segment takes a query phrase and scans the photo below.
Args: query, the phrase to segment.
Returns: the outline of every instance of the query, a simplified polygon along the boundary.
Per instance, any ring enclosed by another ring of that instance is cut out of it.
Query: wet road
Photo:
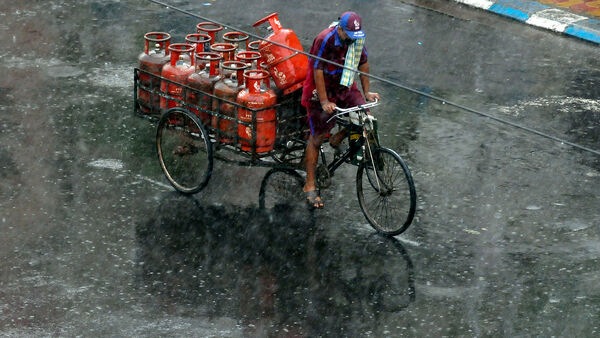
[[[316,33],[350,6],[360,12],[365,20],[372,72],[388,80],[446,100],[442,101],[378,81],[372,83],[386,101],[378,113],[382,143],[399,151],[412,168],[419,197],[418,215],[408,231],[395,239],[376,237],[360,213],[354,191],[354,169],[336,173],[332,187],[324,193],[327,209],[312,214],[301,207],[267,213],[258,209],[258,191],[265,169],[236,167],[218,163],[207,189],[190,199],[174,194],[161,174],[154,151],[154,124],[132,115],[133,73],[146,31],[165,30],[181,40],[199,21],[144,1],[91,1],[0,4],[0,72],[0,335],[15,336],[456,336],[597,336],[600,322],[599,224],[600,156],[462,110],[457,104],[597,150],[600,132],[599,65],[596,46],[446,3],[440,10],[423,8],[425,1],[309,2],[300,10],[276,1],[262,1],[250,7],[243,1],[171,1],[177,6],[243,29],[270,12],[279,11],[283,25],[293,28],[307,47]]]

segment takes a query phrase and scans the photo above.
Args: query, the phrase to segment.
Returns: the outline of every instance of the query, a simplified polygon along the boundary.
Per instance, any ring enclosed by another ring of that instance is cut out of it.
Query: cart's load
[[[244,87],[243,73],[248,67],[245,62],[237,61],[224,61],[221,66],[223,75],[222,79],[215,83],[213,93],[216,98],[213,102],[213,112],[215,113],[212,118],[212,126],[217,134],[219,142],[229,144],[234,142],[237,132],[237,112],[236,101],[238,94]]]
[[[272,77],[276,86],[286,94],[290,93],[302,87],[308,68],[308,57],[298,51],[303,51],[302,46],[297,36],[293,30],[282,27],[277,13],[273,13],[255,22],[253,26],[258,28],[264,24],[269,23],[267,30],[272,31],[259,45],[259,51],[268,71]]]
[[[287,147],[290,138],[303,136],[306,130],[304,109],[299,105],[299,96],[308,66],[308,58],[303,54],[300,42],[293,30],[282,28],[276,12],[254,23],[267,31],[258,41],[249,41],[249,34],[238,31],[221,32],[224,26],[210,22],[200,22],[195,27],[195,32],[185,35],[185,43],[172,43],[170,34],[151,31],[145,35],[145,48],[139,59],[139,68],[134,72],[135,86],[134,92],[136,112],[146,117],[157,118],[170,110],[185,111],[199,118],[197,123],[202,125],[211,141],[219,146],[247,153],[256,158],[265,156],[281,147]],[[178,121],[169,121],[174,127]],[[243,77],[247,69],[249,78]]]
[[[237,102],[241,105],[238,109],[238,134],[241,150],[261,153],[272,151],[275,142],[277,122],[276,110],[274,106],[277,100],[277,97],[274,91],[268,87],[269,75],[265,70],[245,70],[244,75],[246,86],[237,96]]]
[[[223,41],[233,44],[238,51],[244,50],[248,50],[249,35],[245,33],[236,31],[232,31],[223,34]]]
[[[223,58],[223,62],[230,61],[234,61],[235,59],[235,54],[237,46],[235,44],[224,42],[219,42],[215,43],[213,43],[210,47],[211,51],[221,54]]]
[[[208,112],[212,110],[213,99],[212,95],[206,95],[213,93],[215,83],[221,79],[219,68],[219,63],[223,57],[217,53],[211,52],[201,52],[195,54],[196,58],[196,71],[189,76],[187,80],[187,85],[194,90],[187,91],[186,101],[190,106],[190,110],[196,114],[201,120],[203,124],[210,123],[212,117]]]
[[[163,110],[169,109],[173,107],[180,106],[180,102],[184,101],[183,92],[183,88],[182,84],[186,83],[187,79],[195,70],[195,66],[194,45],[183,43],[174,43],[169,46],[170,56],[170,62],[164,65],[162,69],[161,75],[163,79],[160,86],[161,93],[166,95],[160,97],[160,108]],[[167,99],[167,96],[172,97]]]
[[[211,42],[214,43],[218,41],[218,33],[224,29],[225,28],[221,25],[216,23],[210,22],[201,22],[196,25],[196,29],[197,33],[201,33],[209,35],[211,38]],[[205,50],[207,50],[206,47]],[[205,46],[208,47],[210,46]]]
[[[236,58],[237,60],[245,62],[251,69],[258,69],[258,65],[260,57],[261,57],[259,52],[250,50],[241,50],[243,51],[238,51],[236,54]]]
[[[169,48],[171,37],[168,33],[162,32],[149,32],[144,35],[145,46],[144,50],[138,58],[139,64],[139,68],[154,75],[161,75],[162,67],[170,61]],[[139,88],[137,92],[138,103],[143,114],[157,114],[160,101],[160,96],[152,90],[160,88],[160,78],[144,73],[140,73],[139,80],[141,85],[150,89]]]
[[[195,47],[195,53],[200,53],[208,51],[212,38],[208,34],[200,33],[192,33],[186,35],[185,40],[186,43],[191,44]],[[198,64],[196,64],[196,70],[198,70]]]

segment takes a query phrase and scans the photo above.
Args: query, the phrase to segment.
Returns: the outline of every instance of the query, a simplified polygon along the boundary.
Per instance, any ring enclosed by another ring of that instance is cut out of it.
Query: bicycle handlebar
[[[345,108],[341,108],[336,106],[335,109],[336,110],[342,113],[352,112],[355,111],[367,109],[373,107],[374,107],[380,104],[378,99],[373,100],[375,101],[366,102],[365,104],[359,105],[353,107]]]
[[[366,102],[365,104],[359,105],[353,107],[345,108],[341,108],[336,106],[335,109],[338,113],[332,115],[327,121],[328,122],[335,118],[337,118],[343,115],[358,111],[363,111],[369,108],[374,107],[380,104],[380,100],[376,99],[374,101]]]

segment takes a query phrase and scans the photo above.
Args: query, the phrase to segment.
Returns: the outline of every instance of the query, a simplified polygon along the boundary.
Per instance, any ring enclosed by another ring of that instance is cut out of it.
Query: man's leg
[[[347,131],[345,128],[341,128],[340,130],[329,138],[329,144],[334,148],[338,148],[341,143],[346,136],[347,135]]]
[[[314,208],[322,208],[323,204],[321,199],[317,191],[315,180],[317,163],[318,162],[319,148],[322,142],[322,137],[316,136],[311,134],[309,138],[305,152],[306,180],[303,191],[307,193],[307,197],[310,203],[312,203]]]
[[[318,146],[314,136],[310,135],[305,152],[306,178],[304,189],[305,192],[316,189],[315,178],[315,174],[318,157]]]

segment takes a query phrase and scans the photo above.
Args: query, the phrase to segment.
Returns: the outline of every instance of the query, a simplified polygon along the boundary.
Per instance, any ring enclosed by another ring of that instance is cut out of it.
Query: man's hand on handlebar
[[[365,97],[366,101],[371,101],[380,100],[380,95],[378,93],[372,92],[367,92],[366,94],[365,92]]]
[[[333,113],[336,110],[334,109],[338,106],[336,104],[327,100],[328,101],[322,102],[321,103],[322,110],[329,114]]]
[[[336,104],[327,100],[321,102],[321,106],[323,110],[324,111],[329,114],[332,114],[338,108]],[[380,96],[379,93],[372,92],[369,92],[365,93],[365,98],[367,102],[371,102],[378,101],[380,100]]]

